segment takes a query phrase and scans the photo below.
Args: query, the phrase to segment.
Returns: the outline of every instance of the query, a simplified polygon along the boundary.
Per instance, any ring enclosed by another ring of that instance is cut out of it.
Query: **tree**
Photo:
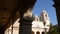
[[[58,29],[57,31],[58,27],[57,25],[50,24],[50,29],[48,33],[46,34],[58,34]]]
[[[31,18],[32,18],[33,21],[35,18],[34,14],[33,13]]]

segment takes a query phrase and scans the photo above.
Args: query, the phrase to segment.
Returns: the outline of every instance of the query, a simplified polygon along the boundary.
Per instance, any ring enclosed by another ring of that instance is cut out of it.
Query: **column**
[[[52,0],[54,1],[54,5],[53,5],[56,9],[57,18],[58,22],[58,29],[60,33],[60,0]]]
[[[19,27],[20,25],[19,30],[19,34],[32,34],[32,20],[29,16],[29,18],[25,17],[20,21],[20,23]]]

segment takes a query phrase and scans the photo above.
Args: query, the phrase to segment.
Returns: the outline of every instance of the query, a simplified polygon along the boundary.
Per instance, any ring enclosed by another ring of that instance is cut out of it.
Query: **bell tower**
[[[43,10],[40,17],[42,22],[43,22],[45,28],[47,28],[46,32],[47,31],[48,33],[50,26],[50,20],[47,12],[45,11],[47,10]]]
[[[44,21],[49,20],[49,18],[48,14],[44,9],[41,14],[41,18],[43,22]]]

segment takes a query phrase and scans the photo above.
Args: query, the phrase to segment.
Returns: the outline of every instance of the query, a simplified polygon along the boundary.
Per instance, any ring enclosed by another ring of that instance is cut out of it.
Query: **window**
[[[47,17],[47,15],[44,16]]]

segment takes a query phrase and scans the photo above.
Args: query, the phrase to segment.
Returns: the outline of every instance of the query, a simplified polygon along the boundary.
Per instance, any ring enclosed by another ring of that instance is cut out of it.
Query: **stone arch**
[[[39,30],[38,32],[37,30],[36,34],[40,34]]]

